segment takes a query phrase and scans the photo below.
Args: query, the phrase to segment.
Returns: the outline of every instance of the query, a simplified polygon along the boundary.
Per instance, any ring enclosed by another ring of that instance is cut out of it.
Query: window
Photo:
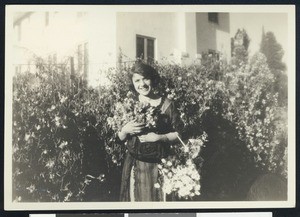
[[[148,62],[153,62],[155,57],[155,39],[153,38],[148,37],[144,36],[137,36],[136,41],[136,57],[147,61]]]
[[[219,13],[208,13],[208,20],[211,22],[218,24],[219,23],[218,14]]]

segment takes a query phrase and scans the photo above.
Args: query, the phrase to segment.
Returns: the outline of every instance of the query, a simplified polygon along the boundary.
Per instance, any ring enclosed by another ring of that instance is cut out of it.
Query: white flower
[[[186,162],[187,165],[190,166],[192,165],[192,160],[190,159],[189,158]]]
[[[172,166],[172,162],[170,161],[168,161],[167,164],[167,166],[170,166],[168,167]]]
[[[161,187],[159,183],[155,183],[154,186],[156,188],[160,188]]]
[[[198,172],[196,172],[192,174],[191,177],[191,178],[195,180],[199,180],[200,178],[200,174],[199,176]]]
[[[59,148],[63,149],[65,147],[69,144],[67,143],[69,142],[66,141],[62,142],[59,146]]]
[[[166,194],[170,194],[172,192],[172,188],[171,185],[164,185],[164,191]]]
[[[185,183],[188,183],[189,182],[191,178],[188,176],[186,175],[182,177],[182,181]]]
[[[166,159],[162,158],[164,159],[161,159],[161,161],[164,165],[166,163]]]
[[[163,168],[162,172],[165,173],[167,173],[169,170],[165,168]]]
[[[184,152],[187,153],[189,152],[189,147],[188,146],[184,146]]]
[[[24,137],[25,141],[28,141],[30,137],[30,136],[31,135],[26,133],[25,135],[25,139]]]
[[[16,198],[13,202],[20,202],[22,200],[21,196],[20,196]]]
[[[56,126],[60,126],[60,117],[56,116],[55,118],[55,122]]]
[[[64,103],[67,99],[68,98],[63,96],[60,101],[62,103]]]
[[[190,139],[188,140],[192,145],[195,141],[195,139]]]
[[[46,167],[50,169],[53,168],[53,167],[55,163],[53,160],[49,160],[46,165]]]
[[[26,188],[30,193],[33,193],[35,191],[35,187],[32,183],[30,186]]]
[[[169,99],[173,99],[173,95],[172,94],[168,94],[167,97]]]

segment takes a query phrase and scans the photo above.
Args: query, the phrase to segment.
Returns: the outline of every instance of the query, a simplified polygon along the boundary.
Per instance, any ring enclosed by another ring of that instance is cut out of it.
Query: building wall
[[[184,32],[185,30],[186,36],[185,40],[186,48],[185,53],[183,53],[182,58],[182,64],[189,64],[192,62],[194,62],[197,57],[197,37],[198,37],[197,33],[196,18],[196,14],[194,13],[186,13],[185,16],[185,27]]]
[[[105,84],[107,81],[103,73],[107,68],[116,66],[117,59],[116,36],[116,14],[109,12],[105,13],[105,12],[100,13],[96,12],[90,12],[88,21],[87,23],[88,29],[89,55],[89,73],[88,77],[90,85]]]
[[[21,37],[19,41],[16,37],[15,45],[26,48],[38,56],[42,56],[43,57],[55,52],[61,56],[69,55],[74,51],[77,44],[81,42],[86,40],[86,26],[82,20],[77,18],[75,12],[68,12],[61,13],[49,12],[49,17],[48,22],[46,25],[45,16],[45,12],[35,12],[15,26],[15,35],[18,35],[18,28],[21,28]]]
[[[200,54],[209,50],[213,50],[221,52],[230,58],[230,44],[229,13],[219,13],[219,23],[217,24],[208,21],[208,13],[185,13],[181,12],[175,13],[156,13],[152,12],[144,13],[127,13],[117,13],[116,23],[117,27],[117,40],[116,38],[117,54],[120,48],[122,53],[127,56],[128,61],[136,59],[136,35],[141,35],[155,38],[156,54],[155,59],[159,61],[163,59],[173,62],[184,64],[188,64],[198,58]],[[122,59],[126,62],[126,57]]]
[[[173,59],[174,49],[178,47],[177,32],[177,22],[176,13],[154,13],[156,12],[142,13],[137,12],[129,13],[123,13],[119,12],[121,13],[117,13],[117,42],[116,40],[117,49],[121,49],[122,53],[127,56],[128,56],[128,60],[134,60],[136,57],[136,34],[155,38],[155,59],[159,61],[163,58]]]
[[[197,39],[197,52],[200,54],[209,50],[213,50],[223,52],[229,59],[230,55],[230,26],[229,24],[230,20],[229,13],[219,13],[219,23],[217,24],[209,21],[208,18],[208,13],[196,13],[196,17]]]
[[[135,12],[103,12],[91,11],[87,13],[81,12],[49,12],[48,22],[46,18],[46,12],[35,12],[24,18],[19,22],[15,23],[14,30],[14,45],[16,57],[14,64],[21,64],[25,65],[31,61],[32,56],[39,56],[46,58],[50,55],[55,54],[58,62],[67,58],[73,55],[75,66],[79,63],[76,59],[78,51],[78,46],[82,45],[86,46],[88,53],[88,71],[87,78],[92,85],[106,82],[101,72],[110,67],[115,67],[118,60],[118,56],[120,49],[127,58],[123,58],[123,61],[133,61],[136,57],[136,36],[139,35],[155,38],[155,59],[160,62],[173,62],[181,64],[188,64],[195,60],[202,52],[206,52],[210,49],[223,52],[230,57],[229,13],[219,13],[219,24],[208,22],[208,13],[193,13],[173,12],[169,13],[149,12],[145,13]]]

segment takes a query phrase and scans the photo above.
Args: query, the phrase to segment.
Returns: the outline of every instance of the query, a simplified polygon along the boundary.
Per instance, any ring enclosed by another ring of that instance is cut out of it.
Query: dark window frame
[[[140,58],[147,61],[148,62],[152,62],[155,60],[156,42],[156,38],[142,35],[137,34],[136,37],[136,58]],[[139,39],[143,39],[143,48],[141,49],[138,44],[139,40]],[[150,43],[149,43],[150,41],[154,43],[151,46]],[[143,55],[144,56],[139,55],[139,53],[142,53]],[[150,52],[149,49],[151,49],[152,47],[152,50]],[[154,57],[149,57],[151,55]],[[142,49],[142,52],[139,52],[141,51]]]
[[[212,13],[208,13],[208,20],[213,23],[218,24],[219,24],[219,13],[214,12]]]

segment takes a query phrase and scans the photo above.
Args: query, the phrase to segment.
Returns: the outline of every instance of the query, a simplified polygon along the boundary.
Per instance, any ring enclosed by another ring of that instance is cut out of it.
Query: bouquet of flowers
[[[161,164],[158,165],[159,171],[161,175],[162,179],[160,183],[156,183],[155,186],[157,188],[162,188],[165,194],[169,194],[173,192],[177,194],[179,198],[191,198],[197,195],[200,195],[200,188],[201,190],[200,181],[200,175],[198,169],[194,163],[194,159],[198,157],[201,149],[203,147],[207,137],[207,133],[203,133],[203,135],[195,139],[189,139],[186,144],[178,137],[181,143],[181,145],[177,147],[175,151],[178,154],[169,157],[166,159],[162,159]]]
[[[117,102],[115,106],[114,112],[114,116],[107,119],[108,124],[114,131],[118,131],[119,130],[127,123],[134,120],[135,121],[139,123],[144,123],[146,128],[150,129],[154,129],[156,126],[158,118],[158,116],[160,112],[158,108],[152,106],[148,103],[138,101],[133,99],[133,93],[129,92],[123,102]]]

